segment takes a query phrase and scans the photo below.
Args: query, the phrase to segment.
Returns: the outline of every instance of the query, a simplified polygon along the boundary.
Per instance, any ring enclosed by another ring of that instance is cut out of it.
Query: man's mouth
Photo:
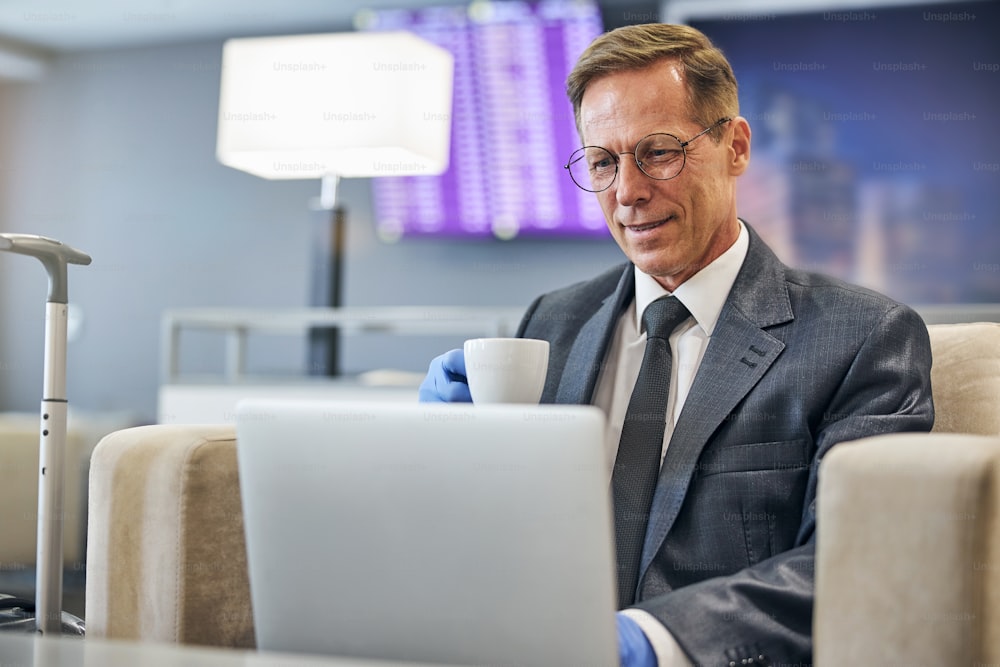
[[[652,230],[672,220],[674,216],[670,216],[664,219],[652,222],[640,224],[626,225],[627,231],[634,233],[640,233]]]

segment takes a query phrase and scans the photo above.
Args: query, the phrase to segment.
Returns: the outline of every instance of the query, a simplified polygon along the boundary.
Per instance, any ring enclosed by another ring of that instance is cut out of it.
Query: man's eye
[[[645,152],[643,156],[643,161],[646,162],[667,163],[677,159],[680,157],[681,151],[670,149],[653,148]]]

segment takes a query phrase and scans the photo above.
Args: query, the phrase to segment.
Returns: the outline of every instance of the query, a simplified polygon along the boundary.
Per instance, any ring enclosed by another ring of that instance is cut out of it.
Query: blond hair
[[[599,36],[582,54],[567,79],[567,93],[572,104],[578,132],[580,128],[580,108],[587,86],[596,79],[609,74],[629,70],[643,69],[665,59],[675,59],[681,66],[688,95],[688,104],[693,120],[704,127],[708,127],[725,117],[735,117],[739,111],[736,80],[731,67],[724,55],[702,32],[688,26],[658,23],[624,26]],[[717,128],[711,132],[717,142],[721,134],[721,129]]]

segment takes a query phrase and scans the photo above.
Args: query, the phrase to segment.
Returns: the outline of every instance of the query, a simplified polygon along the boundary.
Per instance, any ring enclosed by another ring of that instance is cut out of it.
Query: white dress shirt
[[[679,286],[673,293],[692,315],[677,327],[668,338],[673,359],[661,461],[665,453],[678,416],[682,409],[727,297],[746,256],[748,247],[748,233],[741,221],[738,239],[723,254]],[[603,410],[607,418],[606,443],[609,477],[615,460],[630,397],[638,376],[646,343],[646,334],[642,327],[642,315],[646,307],[657,299],[670,294],[654,278],[635,269],[635,299],[619,319],[595,391],[595,404]],[[659,667],[687,666],[691,664],[668,630],[650,614],[637,609],[630,609],[624,613],[637,622],[649,639],[657,655]]]

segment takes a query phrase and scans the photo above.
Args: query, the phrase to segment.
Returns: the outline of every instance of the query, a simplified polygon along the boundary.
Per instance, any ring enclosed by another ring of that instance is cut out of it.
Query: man
[[[750,126],[738,113],[736,80],[726,59],[700,32],[684,26],[655,24],[624,27],[599,37],[582,55],[567,82],[583,147],[566,165],[575,183],[596,193],[612,235],[630,261],[596,278],[540,297],[530,306],[517,335],[549,340],[552,346],[543,402],[596,404],[608,415],[609,461],[613,461],[620,590],[619,636],[624,664],[703,665],[811,663],[816,479],[822,458],[836,443],[888,432],[930,430],[933,420],[929,375],[931,359],[926,328],[915,312],[876,293],[782,265],[748,224],[736,217],[736,182],[750,161]],[[664,429],[650,508],[638,510],[644,524],[637,565],[623,565],[619,528],[628,521],[619,507],[619,469],[629,465],[636,425],[651,418],[629,406],[648,387],[642,370],[647,346],[644,312],[671,293],[686,309],[668,337],[669,396],[655,429]],[[436,358],[421,389],[421,400],[469,400],[460,350]]]

